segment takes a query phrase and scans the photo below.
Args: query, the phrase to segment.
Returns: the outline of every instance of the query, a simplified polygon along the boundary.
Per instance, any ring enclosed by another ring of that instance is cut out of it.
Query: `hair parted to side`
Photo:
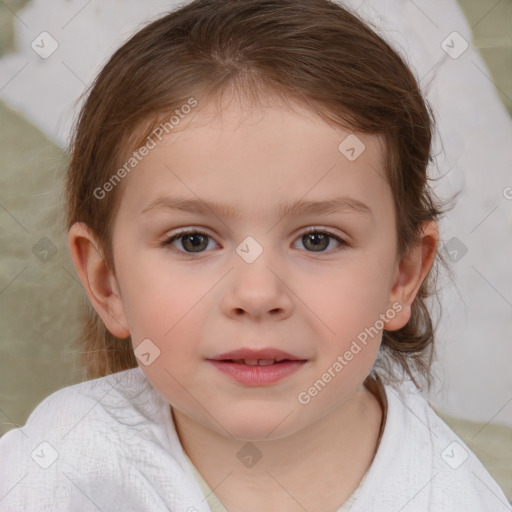
[[[397,255],[399,259],[418,241],[422,222],[437,219],[445,212],[428,185],[427,168],[430,158],[434,120],[415,78],[401,57],[380,37],[354,14],[331,0],[195,0],[145,26],[115,52],[91,85],[72,134],[67,181],[67,227],[78,221],[86,223],[96,235],[106,263],[114,270],[111,246],[112,226],[122,192],[119,185],[99,200],[96,193],[125,161],[130,152],[138,148],[159,124],[193,97],[200,108],[230,92],[256,99],[273,97],[309,108],[328,122],[353,131],[382,135],[386,148],[386,176],[392,191],[396,213]],[[414,302],[410,321],[398,331],[384,331],[381,348],[376,364],[387,373],[386,381],[400,380],[395,372],[397,366],[421,389],[417,376],[424,378],[430,388],[435,326],[426,303],[429,297],[436,297],[437,265],[446,261],[438,249],[434,265],[424,281]],[[138,366],[129,339],[117,339],[108,331],[90,304],[80,343],[83,363],[90,379]]]

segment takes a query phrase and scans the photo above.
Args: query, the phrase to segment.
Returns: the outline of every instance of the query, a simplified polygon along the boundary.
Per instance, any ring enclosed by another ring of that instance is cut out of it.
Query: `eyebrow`
[[[280,217],[306,215],[315,215],[341,212],[356,213],[362,214],[374,220],[376,220],[371,209],[364,203],[354,198],[346,197],[337,197],[320,201],[297,200],[289,204],[281,205],[278,212]],[[227,218],[239,218],[240,214],[229,205],[213,201],[207,201],[176,196],[170,196],[157,199],[141,211],[141,214],[156,210],[177,210],[191,213],[206,214],[213,212],[220,216]]]

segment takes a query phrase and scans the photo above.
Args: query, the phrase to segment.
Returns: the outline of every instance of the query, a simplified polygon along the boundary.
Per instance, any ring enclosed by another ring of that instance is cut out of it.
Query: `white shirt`
[[[55,392],[38,405],[22,428],[13,429],[0,438],[0,510],[4,512],[73,511],[172,512],[210,512],[209,506],[179,441],[169,405],[147,380],[138,367],[74,385]],[[389,385],[385,386],[388,410],[382,438],[373,461],[350,512],[468,512],[499,512],[512,510],[502,490],[462,440],[439,418],[421,395],[407,382],[399,392]]]

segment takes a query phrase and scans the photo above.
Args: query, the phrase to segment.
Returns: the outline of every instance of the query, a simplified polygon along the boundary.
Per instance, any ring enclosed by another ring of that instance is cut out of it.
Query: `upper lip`
[[[243,348],[234,351],[223,353],[210,359],[219,361],[224,360],[242,360],[246,359],[259,360],[270,360],[272,359],[277,361],[288,360],[305,360],[286,352],[273,348],[257,349],[259,350]]]

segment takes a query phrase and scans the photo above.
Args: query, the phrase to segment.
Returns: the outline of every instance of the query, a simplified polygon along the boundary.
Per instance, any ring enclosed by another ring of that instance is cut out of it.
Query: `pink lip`
[[[271,347],[257,350],[246,348],[242,348],[229,352],[224,353],[207,360],[211,363],[219,370],[229,376],[235,381],[248,386],[264,386],[277,382],[294,373],[302,367],[306,360],[274,348]],[[248,365],[239,361],[242,359],[274,359],[275,363],[268,365]]]
[[[207,360],[211,363],[219,370],[226,374],[239,383],[249,386],[260,386],[269,385],[279,381],[299,370],[304,365],[306,361],[302,360],[285,361],[269,365],[248,365],[231,361]]]
[[[221,361],[232,360],[234,361],[242,359],[273,359],[279,361],[284,360],[295,361],[302,360],[301,358],[274,348],[258,349],[260,350],[248,349],[243,348],[230,352],[221,354],[210,359],[212,360]]]

